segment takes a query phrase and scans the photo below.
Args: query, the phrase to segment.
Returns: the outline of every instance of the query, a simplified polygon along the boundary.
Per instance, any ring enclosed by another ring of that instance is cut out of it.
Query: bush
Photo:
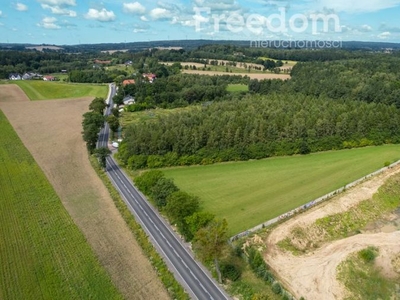
[[[388,161],[387,160],[384,164],[384,167],[389,167],[391,163]]]
[[[227,279],[231,281],[235,281],[239,279],[241,275],[242,272],[240,268],[237,266],[231,263],[221,263],[220,268],[222,276],[225,279]]]
[[[374,261],[375,259],[378,255],[378,249],[374,247],[369,247],[367,248],[362,250],[358,252],[359,257],[365,262],[368,263]]]
[[[282,289],[281,285],[277,282],[275,282],[272,286],[272,291],[276,294],[278,295],[282,293]]]

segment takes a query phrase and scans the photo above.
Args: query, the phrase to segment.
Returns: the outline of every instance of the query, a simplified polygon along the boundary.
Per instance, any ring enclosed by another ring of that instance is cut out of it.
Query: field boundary
[[[249,235],[254,232],[255,232],[289,218],[296,214],[306,210],[324,201],[328,200],[352,187],[353,187],[370,178],[382,173],[387,170],[392,168],[400,164],[400,159],[386,167],[384,167],[352,182],[342,187],[322,196],[307,203],[289,211],[279,216],[269,220],[240,233],[235,235],[229,239],[230,242],[234,241],[238,239]]]

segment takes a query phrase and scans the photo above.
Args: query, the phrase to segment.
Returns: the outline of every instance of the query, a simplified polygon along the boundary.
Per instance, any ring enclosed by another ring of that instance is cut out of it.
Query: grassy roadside
[[[105,299],[119,299],[123,298],[111,281],[110,277],[100,264],[89,244],[64,207],[52,186],[32,156],[23,144],[3,113],[0,110],[0,125],[2,145],[0,149],[0,225],[0,299]]]
[[[108,190],[113,200],[115,205],[121,214],[123,218],[134,235],[140,246],[152,265],[156,270],[159,277],[172,299],[184,300],[188,300],[190,299],[180,284],[176,280],[172,273],[169,270],[167,266],[150,241],[149,238],[142,228],[136,221],[134,217],[127,207],[125,203],[118,192],[112,184],[110,180],[101,167],[100,169],[97,159],[92,156],[89,159],[94,169]]]

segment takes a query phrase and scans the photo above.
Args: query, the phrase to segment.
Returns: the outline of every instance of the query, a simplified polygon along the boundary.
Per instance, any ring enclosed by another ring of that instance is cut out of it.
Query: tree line
[[[207,106],[197,106],[188,111],[162,116],[152,122],[129,125],[124,131],[125,137],[118,154],[122,162],[132,169],[153,168],[180,165],[207,164],[216,162],[255,159],[281,155],[304,154],[312,152],[400,142],[400,111],[393,106],[375,103],[345,100],[330,101],[326,96],[315,97],[299,94],[271,94],[267,96],[249,95],[240,100],[215,102]]]
[[[158,78],[151,84],[139,75],[135,80],[135,84],[131,84],[124,86],[120,85],[118,93],[113,99],[114,103],[121,105],[125,96],[130,95],[135,98],[135,104],[131,106],[128,110],[135,111],[158,107],[165,108],[181,107],[197,103],[230,99],[232,95],[229,94],[226,90],[227,85],[235,83],[248,84],[250,80],[248,77],[223,75],[225,76],[205,76],[193,74],[178,74],[166,77]]]

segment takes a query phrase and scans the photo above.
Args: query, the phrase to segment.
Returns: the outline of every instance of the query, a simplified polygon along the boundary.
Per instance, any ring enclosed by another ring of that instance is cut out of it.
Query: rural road
[[[144,197],[136,188],[112,157],[107,157],[107,174],[115,187],[119,192],[131,211],[149,236],[154,245],[158,251],[164,258],[168,266],[178,280],[193,299],[212,299],[217,300],[230,299],[205,270],[196,262],[191,253],[187,250],[182,242]],[[106,123],[99,136],[98,147],[108,147],[109,125]],[[110,92],[108,98],[109,108],[108,106],[105,115],[109,115],[112,107],[112,98],[116,92],[114,84],[110,84]]]

